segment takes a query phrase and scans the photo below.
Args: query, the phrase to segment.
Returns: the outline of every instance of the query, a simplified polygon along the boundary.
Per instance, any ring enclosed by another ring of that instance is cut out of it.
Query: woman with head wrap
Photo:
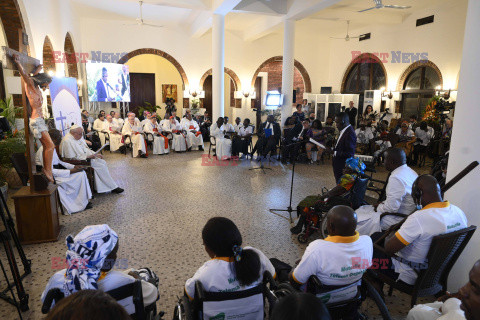
[[[339,184],[325,194],[309,196],[300,202],[297,208],[297,212],[300,213],[300,217],[296,226],[290,229],[293,234],[297,234],[302,232],[305,221],[304,210],[313,206],[320,201],[327,202],[333,198],[346,196],[351,189],[352,189],[359,174],[363,174],[366,167],[362,161],[356,158],[352,157],[346,160],[345,167],[343,171],[343,175],[340,177]]]
[[[88,289],[99,290],[106,292],[128,284],[134,282],[135,278],[139,278],[137,274],[131,272],[127,273],[111,269],[116,265],[127,270],[127,262],[124,260],[117,261],[117,255],[119,244],[118,236],[107,224],[101,225],[92,225],[86,227],[74,237],[70,235],[66,238],[67,251],[66,254],[66,260],[52,258],[52,268],[66,267],[53,275],[50,279],[43,293],[41,298],[43,302],[49,290],[55,288],[59,288],[67,296],[79,291]],[[142,280],[142,290],[144,303],[145,307],[154,304],[158,297],[158,288],[153,284]],[[127,299],[118,302],[126,309],[129,314],[133,314],[135,310],[131,300]]]

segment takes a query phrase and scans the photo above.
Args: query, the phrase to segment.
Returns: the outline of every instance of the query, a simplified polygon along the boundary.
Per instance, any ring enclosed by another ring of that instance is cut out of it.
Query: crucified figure
[[[21,64],[19,56],[15,53],[12,58],[25,83],[25,88],[26,94],[31,106],[31,112],[29,124],[30,130],[33,134],[35,138],[39,139],[43,147],[43,167],[42,172],[50,182],[54,182],[52,170],[52,159],[55,146],[48,132],[48,129],[44,121],[42,108],[43,100],[42,94],[40,88],[45,91],[52,80],[53,79],[44,73],[39,73],[43,66],[39,65],[34,71],[32,76],[28,75]]]

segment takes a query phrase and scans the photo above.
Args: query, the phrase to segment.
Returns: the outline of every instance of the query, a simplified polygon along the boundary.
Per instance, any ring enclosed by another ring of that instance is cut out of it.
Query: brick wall
[[[53,47],[51,42],[48,36],[46,36],[44,41],[43,52],[43,67],[45,72],[52,71],[56,72],[56,69],[53,51]]]
[[[268,91],[277,90],[282,87],[282,61],[272,61],[265,65],[259,72],[268,72],[268,80],[267,89]],[[296,93],[296,103],[293,104],[292,107],[296,105],[297,103],[301,103],[303,99],[303,94],[305,91],[305,87],[302,75],[300,73],[296,67],[294,69],[294,81],[293,88],[294,90],[298,89]]]
[[[75,52],[72,39],[69,33],[66,34],[65,41],[64,50],[66,57],[66,58],[68,77],[78,78],[78,72],[75,54]]]
[[[17,8],[16,0],[0,0],[0,16],[5,32],[7,42],[9,47],[15,50],[19,51],[19,38],[18,29],[22,29],[22,19]]]

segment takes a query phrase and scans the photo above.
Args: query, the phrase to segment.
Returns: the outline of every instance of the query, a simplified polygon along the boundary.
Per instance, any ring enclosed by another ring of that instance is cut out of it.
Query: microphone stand
[[[297,154],[293,157],[292,170],[291,180],[290,193],[289,206],[285,209],[269,209],[270,213],[274,214],[280,217],[290,221],[290,223],[293,223],[292,212],[296,212],[297,210],[292,208],[292,207],[293,186],[295,171],[296,158]],[[294,142],[287,145],[285,147],[295,146],[304,142],[303,140],[295,142]],[[278,212],[288,212],[289,214],[289,218],[288,218],[284,216],[280,213]]]

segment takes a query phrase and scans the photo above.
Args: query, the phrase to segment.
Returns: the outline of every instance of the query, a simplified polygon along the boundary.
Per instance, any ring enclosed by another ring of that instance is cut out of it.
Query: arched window
[[[347,70],[346,75],[344,78],[342,89],[342,93],[350,93],[363,94],[365,90],[378,90],[383,87],[386,87],[386,75],[385,70],[380,60],[376,56],[369,54],[363,54],[352,62]]]
[[[441,86],[441,81],[440,77],[435,69],[429,66],[422,66],[412,71],[407,77],[404,83],[403,90],[411,90],[415,89],[419,90],[434,89],[438,86]]]

